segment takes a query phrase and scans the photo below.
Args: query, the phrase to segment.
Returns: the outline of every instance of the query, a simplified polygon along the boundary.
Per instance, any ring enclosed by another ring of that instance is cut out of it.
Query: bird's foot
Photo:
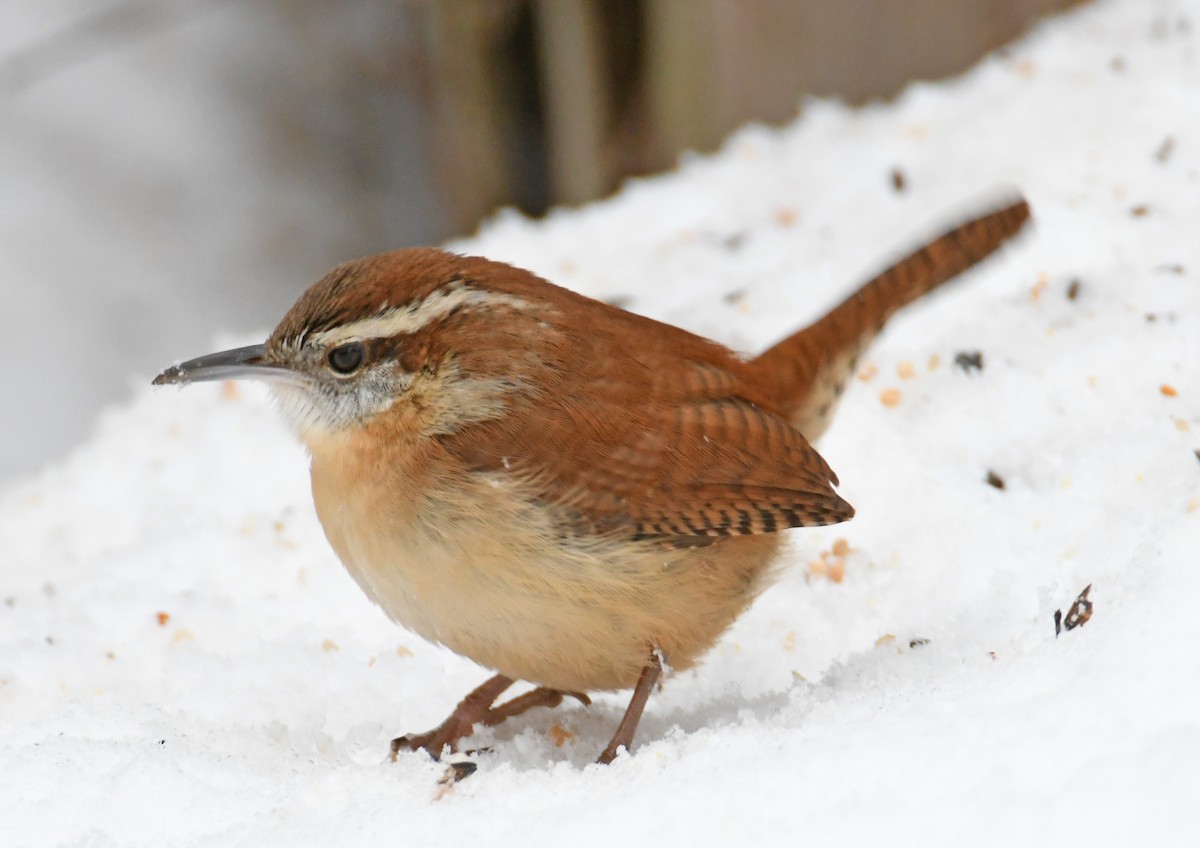
[[[391,741],[390,758],[394,763],[400,750],[424,750],[437,761],[447,747],[453,752],[458,750],[458,741],[473,734],[476,725],[494,726],[535,707],[556,707],[568,694],[588,706],[591,702],[586,694],[539,687],[498,706],[493,706],[494,701],[513,683],[512,679],[497,674],[464,698],[446,720],[436,728],[425,733],[404,735]]]

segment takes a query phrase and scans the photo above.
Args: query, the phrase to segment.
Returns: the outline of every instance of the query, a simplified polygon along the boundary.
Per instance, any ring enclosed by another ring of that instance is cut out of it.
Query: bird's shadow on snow
[[[482,767],[507,766],[519,772],[544,771],[559,763],[568,763],[580,770],[594,763],[621,721],[630,695],[623,692],[598,694],[589,707],[571,700],[552,710],[536,710],[476,735],[471,741],[477,741],[483,750],[476,755]],[[671,705],[655,704],[653,697],[638,727],[632,757],[659,740],[744,724],[750,716],[767,720],[786,711],[797,711],[791,690],[784,689],[747,697],[733,684],[721,691],[709,694],[688,704]]]
[[[666,681],[669,699],[655,692],[639,725],[631,757],[645,755],[649,746],[664,751],[657,743],[667,739],[678,754],[691,736],[711,741],[713,733],[744,728],[802,729],[807,721],[821,721],[821,711],[844,700],[886,701],[911,686],[935,685],[947,674],[946,655],[935,646],[902,651],[890,644],[848,654],[834,661],[816,681],[801,681],[771,690],[746,695],[735,680],[717,688],[708,687],[690,671],[683,678]],[[493,728],[480,731],[470,739],[482,749],[475,755],[481,768],[506,766],[520,772],[547,771],[562,763],[581,769],[593,764],[619,725],[630,696],[628,692],[598,694],[589,707],[569,699],[553,710],[536,709]],[[955,654],[951,665],[959,667],[964,658]],[[867,707],[865,715],[875,715],[876,705]]]

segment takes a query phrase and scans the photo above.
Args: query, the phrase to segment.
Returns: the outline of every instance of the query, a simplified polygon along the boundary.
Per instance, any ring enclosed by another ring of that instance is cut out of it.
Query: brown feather
[[[518,333],[508,342],[524,351],[497,350],[494,337],[456,353],[466,370],[478,373],[490,363],[520,361],[526,370],[517,380],[532,387],[553,384],[554,391],[515,391],[506,416],[442,437],[447,450],[475,472],[525,474],[541,503],[563,509],[564,519],[578,532],[619,533],[635,538],[662,537],[676,544],[701,543],[713,536],[759,533],[846,520],[854,511],[832,488],[836,476],[798,430],[770,406],[743,377],[745,365],[726,350],[704,339],[557,289],[558,313],[509,317],[508,323],[537,322],[539,332]],[[671,343],[631,348],[627,341],[630,334]],[[493,269],[490,284],[510,291],[508,278]],[[471,316],[464,316],[455,338],[476,338],[467,331]],[[570,315],[572,327],[555,323],[564,313]]]
[[[951,229],[862,285],[848,298],[811,325],[777,343],[749,364],[758,377],[758,385],[779,405],[809,439],[818,440],[830,422],[837,403],[859,357],[896,311],[950,280],[991,254],[1023,228],[1031,214],[1027,203],[1021,199]]]

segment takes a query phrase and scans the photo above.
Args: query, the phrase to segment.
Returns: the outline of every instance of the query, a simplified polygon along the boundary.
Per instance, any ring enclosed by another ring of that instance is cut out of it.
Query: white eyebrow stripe
[[[530,310],[530,302],[511,295],[472,288],[462,283],[453,283],[431,293],[424,299],[384,311],[377,315],[332,328],[313,335],[305,342],[321,346],[334,346],[348,342],[391,337],[413,333],[462,306],[481,307],[503,306],[519,310]]]

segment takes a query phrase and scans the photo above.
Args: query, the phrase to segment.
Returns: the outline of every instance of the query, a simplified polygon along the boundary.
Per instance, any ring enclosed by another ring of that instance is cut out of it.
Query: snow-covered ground
[[[3,845],[290,845],[955,844],[1192,845],[1200,843],[1200,667],[1195,606],[1200,593],[1200,236],[1200,3],[1190,0],[1108,0],[1056,19],[955,82],[913,87],[897,103],[860,110],[813,102],[790,129],[745,128],[716,157],[686,161],[675,174],[631,185],[615,199],[535,223],[503,215],[461,248],[524,264],[564,284],[754,351],[821,311],[886,261],[1004,191],[1021,190],[1032,203],[1037,227],[978,271],[899,317],[871,354],[821,447],[859,516],[844,526],[793,532],[792,567],[732,629],[699,670],[673,676],[651,701],[633,754],[608,767],[589,766],[623,711],[624,694],[532,713],[480,736],[479,772],[453,787],[438,785],[444,768],[417,754],[386,762],[389,738],[434,724],[488,672],[397,629],[361,595],[325,545],[308,497],[305,458],[259,390],[237,385],[139,392],[101,418],[89,444],[0,496],[0,828]],[[1091,583],[1092,620],[1056,638],[1052,616]],[[954,357],[982,350],[983,371],[966,373]],[[253,341],[215,336],[215,346]],[[145,362],[147,380],[166,362]]]

